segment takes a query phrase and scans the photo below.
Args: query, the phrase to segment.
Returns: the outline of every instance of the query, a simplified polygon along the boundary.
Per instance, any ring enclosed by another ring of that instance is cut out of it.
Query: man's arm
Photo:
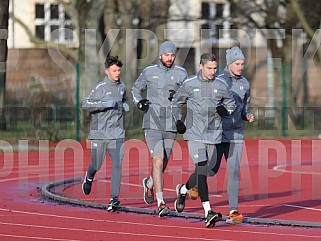
[[[124,110],[124,111],[128,112],[130,109],[129,105],[127,101],[126,92],[126,91],[125,89],[123,96],[122,102],[122,106]]]
[[[254,116],[249,110],[249,106],[251,98],[250,95],[250,88],[249,88],[244,97],[244,103],[242,111],[242,116],[243,120],[251,122],[255,121],[254,120]]]
[[[135,103],[136,105],[143,99],[142,96],[143,91],[146,89],[147,83],[147,79],[145,71],[143,69],[143,71],[137,79],[134,84],[132,88],[132,93],[134,105]]]
[[[221,94],[220,99],[221,97],[220,104],[216,109],[219,115],[222,116],[228,115],[232,114],[235,110],[236,109],[236,105],[232,92],[225,81],[219,78],[216,79],[216,80],[220,90]]]
[[[103,90],[101,86],[99,85],[92,89],[90,93],[85,99],[82,103],[82,108],[90,112],[103,111],[107,108],[112,108],[116,106],[117,104],[116,100],[102,101],[103,96]]]

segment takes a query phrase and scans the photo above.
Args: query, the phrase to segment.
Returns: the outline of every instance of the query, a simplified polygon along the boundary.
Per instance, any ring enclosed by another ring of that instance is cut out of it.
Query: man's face
[[[173,64],[175,60],[176,57],[175,54],[171,53],[167,53],[160,55],[160,57],[159,57],[161,62],[165,67],[170,68]]]
[[[237,60],[233,62],[228,66],[228,70],[229,69],[231,75],[236,76],[241,76],[244,68],[244,65],[245,61],[243,60]]]
[[[105,74],[108,75],[108,76],[111,80],[116,82],[117,81],[120,79],[121,69],[121,67],[116,66],[118,65],[114,65],[116,64],[112,65],[106,69],[105,70]]]
[[[204,80],[212,80],[214,77],[217,70],[217,62],[215,61],[208,61],[208,62],[204,64],[205,65],[200,64],[200,68],[202,77]]]

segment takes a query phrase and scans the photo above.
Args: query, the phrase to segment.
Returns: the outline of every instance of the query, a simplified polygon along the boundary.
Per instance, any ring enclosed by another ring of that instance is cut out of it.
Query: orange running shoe
[[[195,187],[191,188],[188,192],[189,196],[192,200],[196,200],[198,197],[198,190],[196,185]]]
[[[229,216],[226,221],[227,224],[239,224],[243,222],[243,215],[238,212],[238,210],[232,210],[234,211],[230,212]]]

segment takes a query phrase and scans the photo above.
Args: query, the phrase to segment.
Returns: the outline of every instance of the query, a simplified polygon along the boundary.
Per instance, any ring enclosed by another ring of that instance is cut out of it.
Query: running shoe
[[[231,224],[239,224],[243,222],[243,215],[238,212],[238,210],[235,210],[231,212],[226,220],[226,223]]]
[[[153,188],[148,188],[147,183],[149,179],[150,178],[145,178],[143,179],[144,195],[144,200],[146,204],[152,204],[154,201],[154,192]]]
[[[107,210],[109,212],[113,212],[119,209],[122,206],[120,206],[121,204],[117,197],[111,197],[110,201],[108,205]]]
[[[206,227],[206,228],[210,228],[215,226],[216,222],[221,221],[222,219],[222,214],[220,213],[213,212],[211,209],[208,213],[208,214],[205,221]]]
[[[161,203],[159,207],[158,208],[158,213],[159,217],[163,217],[168,215],[170,212],[169,208],[167,207],[165,203]]]
[[[89,179],[87,176],[87,171],[84,179],[84,180],[82,184],[82,190],[85,195],[89,195],[91,191],[93,181],[93,177],[92,179]]]
[[[183,185],[184,184],[178,184],[176,187],[177,200],[176,200],[174,204],[175,206],[175,210],[180,213],[183,212],[184,208],[185,208],[185,204],[186,194],[181,194],[181,192],[180,191]]]

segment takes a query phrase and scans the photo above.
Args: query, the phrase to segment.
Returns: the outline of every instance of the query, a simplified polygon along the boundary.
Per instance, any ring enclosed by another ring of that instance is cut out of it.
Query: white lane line
[[[86,218],[71,216],[67,216],[57,215],[45,213],[39,213],[23,211],[16,210],[10,209],[6,209],[0,208],[0,211],[8,212],[13,213],[17,213],[30,215],[50,217],[54,218],[58,218],[61,221],[62,218],[67,219],[83,221],[113,223],[117,224],[136,225],[140,226],[159,227],[168,228],[181,229],[185,230],[186,229],[190,230],[191,228],[194,230],[201,230],[202,232],[213,231],[213,229],[207,229],[199,227],[176,226],[172,225],[165,225],[145,223],[132,222],[128,221],[129,222],[123,221],[116,221],[104,219],[105,220],[99,219]],[[267,232],[255,231],[239,230],[225,229],[217,227],[216,229],[215,227],[215,232],[219,232],[235,233],[236,235],[240,233],[249,234],[269,235],[272,236],[300,237],[307,238],[316,238],[320,241],[321,235],[306,235],[302,234],[282,233]],[[268,229],[268,227],[265,228]]]
[[[287,170],[287,167],[300,167],[302,165],[302,168],[303,167],[314,167],[312,166],[305,166],[301,164],[304,164],[302,163],[297,163],[297,165],[295,164],[290,165],[286,164],[282,164],[274,166],[273,169],[275,171],[286,173],[294,174],[317,175],[321,175],[321,173],[318,171],[312,171],[294,170]],[[300,164],[300,166],[299,165]]]
[[[44,240],[61,241],[83,241],[81,240],[76,240],[72,239],[74,240],[68,239],[58,239],[54,238],[38,237],[30,236],[14,235],[4,234],[0,234],[0,237],[5,237],[9,238],[7,237],[16,238],[21,238],[22,240],[31,239],[40,240]]]
[[[37,228],[59,230],[70,231],[74,231],[78,233],[81,232],[91,232],[97,234],[97,233],[117,235],[136,236],[150,237],[165,238],[170,238],[170,240],[176,239],[193,240],[202,240],[207,241],[211,240],[222,241],[232,241],[232,240],[212,239],[195,237],[179,236],[164,235],[148,234],[135,233],[127,232],[117,232],[101,230],[84,229],[70,228],[66,228],[54,226],[48,227],[49,226],[31,225],[24,224],[10,223],[6,223],[0,222],[0,225],[6,225],[22,227]],[[57,239],[52,239],[55,240],[59,240]]]
[[[22,180],[28,180],[34,178],[39,178],[50,177],[54,177],[58,180],[52,180],[49,182],[51,182],[56,181],[61,181],[62,178],[65,178],[65,175],[70,173],[75,175],[70,177],[71,178],[75,178],[79,177],[80,174],[83,175],[83,172],[74,172],[70,171],[72,172],[63,173],[58,175],[54,174],[48,174],[50,173],[43,175],[37,175],[33,177],[28,175],[21,177],[23,176],[13,178],[1,179],[0,178],[0,183],[4,182],[8,182]],[[57,178],[61,176],[61,178],[59,179]],[[39,179],[43,182],[44,180],[43,180]],[[48,180],[45,180],[46,181],[50,181]]]
[[[285,206],[292,207],[300,209],[304,209],[308,210],[317,211],[321,212],[321,209],[307,207],[295,205],[287,204],[282,204]]]

